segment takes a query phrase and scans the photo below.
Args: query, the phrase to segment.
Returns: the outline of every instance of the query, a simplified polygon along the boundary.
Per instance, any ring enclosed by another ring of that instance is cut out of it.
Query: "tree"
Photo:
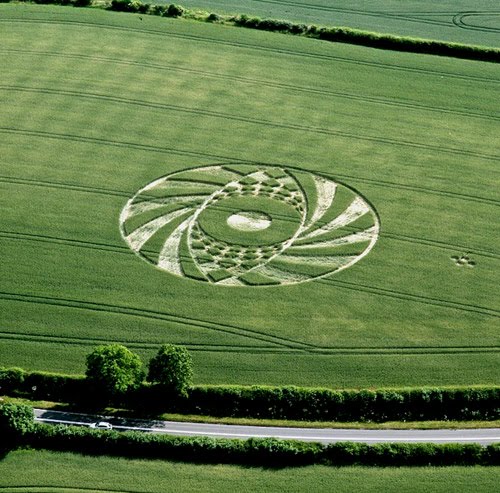
[[[188,389],[192,386],[193,368],[192,357],[185,347],[168,344],[164,344],[160,348],[156,356],[151,359],[149,363],[149,367],[148,380],[180,395],[186,396]]]
[[[135,389],[140,386],[144,378],[143,364],[139,356],[120,344],[111,344],[96,347],[86,358],[86,376],[90,383],[93,384],[96,390],[107,394],[112,397],[123,394],[128,390]]]
[[[34,429],[34,416],[33,409],[26,405],[19,405],[7,403],[0,405],[0,436],[2,440],[0,447],[8,448],[17,444],[24,434],[28,433]]]

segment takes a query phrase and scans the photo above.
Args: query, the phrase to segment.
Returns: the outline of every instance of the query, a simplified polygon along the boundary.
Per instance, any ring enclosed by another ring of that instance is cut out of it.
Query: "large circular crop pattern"
[[[378,238],[379,222],[375,212],[365,199],[348,187],[320,175],[304,171],[274,166],[226,165],[204,167],[177,172],[158,179],[146,186],[127,202],[120,216],[120,225],[122,236],[133,251],[159,268],[173,274],[219,285],[238,286],[251,286],[301,283],[325,276],[353,265],[370,251]]]

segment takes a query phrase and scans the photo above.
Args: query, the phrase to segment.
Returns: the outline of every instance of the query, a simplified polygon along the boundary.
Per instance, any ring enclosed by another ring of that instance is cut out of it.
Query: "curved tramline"
[[[500,11],[470,11],[459,13],[453,16],[453,24],[463,29],[470,30],[481,31],[487,33],[495,33],[500,32]],[[492,25],[485,25],[485,21],[491,21],[493,17]]]
[[[181,316],[169,313],[126,306],[114,305],[78,300],[65,299],[42,296],[34,296],[22,294],[0,292],[0,299],[7,300],[12,300],[23,303],[29,303],[42,304],[72,308],[81,309],[98,312],[115,313],[137,317],[161,320],[171,322],[189,327],[196,327],[205,329],[216,332],[220,332],[243,337],[248,339],[252,339],[256,342],[261,341],[284,347],[291,349],[303,348],[308,349],[311,345],[303,342],[277,336],[253,329],[245,328],[224,323],[219,323],[197,318]]]
[[[500,67],[493,63],[374,49],[190,20],[51,6],[1,4],[0,163],[0,241],[2,280],[0,299],[0,365],[78,374],[89,346],[114,341],[132,346],[146,362],[159,343],[183,344],[194,352],[196,384],[254,384],[320,386],[343,388],[489,384],[497,380],[499,306],[494,294],[498,281],[497,169],[500,114],[495,106]],[[464,17],[464,22],[486,19]]]
[[[0,49],[0,53],[30,55],[34,57],[50,57],[112,63],[118,66],[132,66],[161,71],[187,74],[256,86],[265,86],[283,89],[295,92],[315,94],[335,98],[345,99],[384,106],[392,106],[446,114],[459,115],[464,117],[491,120],[500,120],[500,115],[491,113],[468,111],[456,108],[449,108],[416,103],[409,100],[392,98],[383,98],[365,95],[329,90],[274,81],[262,78],[237,76],[198,70],[187,67],[146,62],[133,61],[112,57],[59,52],[45,52],[36,50],[18,49]],[[34,88],[23,87],[18,90],[27,90],[35,92],[45,90]],[[17,90],[15,86],[0,86],[0,89]],[[73,93],[81,97],[88,97],[80,91]],[[52,93],[64,93],[64,91],[52,91]],[[105,99],[104,95],[98,96]],[[126,102],[129,100],[121,99]]]

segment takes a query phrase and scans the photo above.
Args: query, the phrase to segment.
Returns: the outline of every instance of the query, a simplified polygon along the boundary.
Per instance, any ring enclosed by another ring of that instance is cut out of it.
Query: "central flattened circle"
[[[227,223],[230,227],[239,231],[248,232],[265,230],[271,226],[272,220],[267,214],[253,211],[242,211],[232,215],[227,218]]]
[[[249,196],[233,196],[218,201],[201,212],[197,222],[203,232],[216,240],[235,245],[250,246],[271,245],[281,243],[292,237],[300,226],[302,217],[294,207],[284,202],[267,197]],[[255,218],[262,219],[249,219],[250,213]]]

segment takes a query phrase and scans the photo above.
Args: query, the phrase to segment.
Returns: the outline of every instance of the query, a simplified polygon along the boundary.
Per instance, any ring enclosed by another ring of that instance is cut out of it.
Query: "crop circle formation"
[[[127,202],[120,216],[121,235],[133,251],[160,269],[173,274],[219,285],[236,286],[284,285],[310,281],[349,267],[362,258],[371,250],[379,235],[379,223],[376,213],[364,198],[348,187],[320,175],[300,170],[271,166],[224,165],[204,167],[177,172],[158,179],[141,189]]]

